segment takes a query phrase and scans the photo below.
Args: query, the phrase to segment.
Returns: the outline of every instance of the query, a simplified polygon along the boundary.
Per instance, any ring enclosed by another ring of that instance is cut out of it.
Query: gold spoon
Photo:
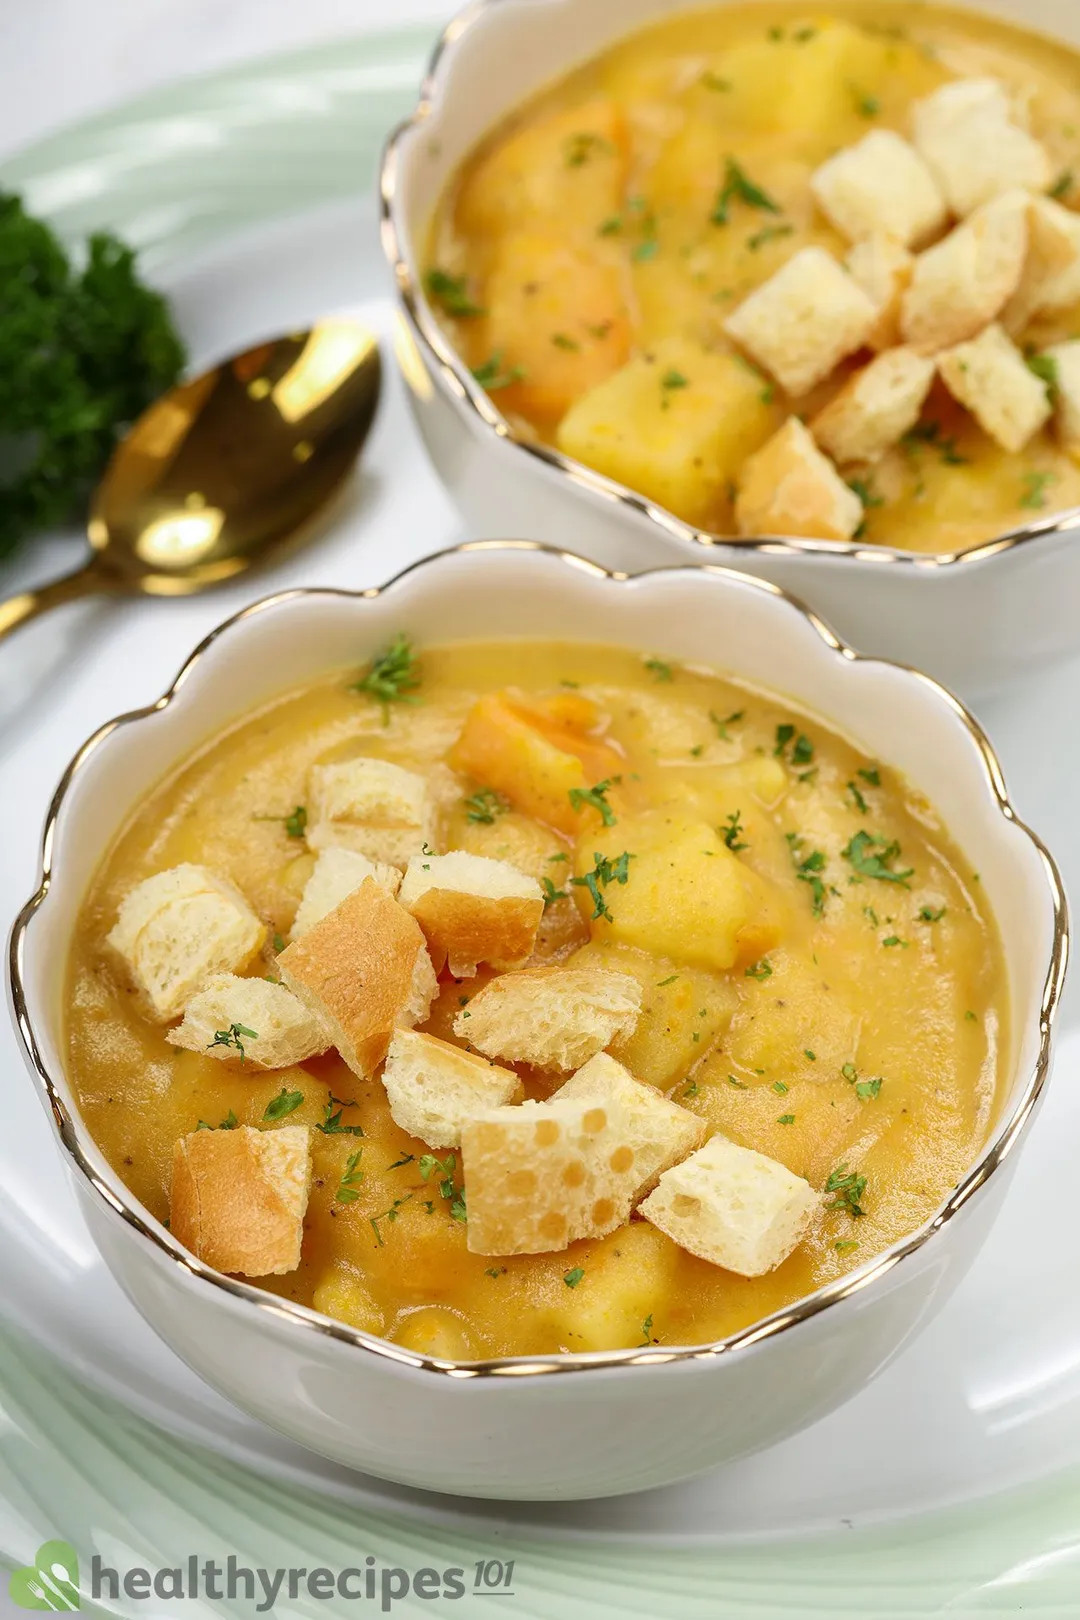
[[[0,603],[0,637],[52,607],[96,592],[180,597],[232,579],[302,538],[309,521],[341,486],[367,438],[376,410],[382,377],[378,345],[371,333],[355,322],[333,318],[302,332],[253,347],[166,393],[139,418],[117,448],[94,495],[88,529],[91,553],[79,570]]]

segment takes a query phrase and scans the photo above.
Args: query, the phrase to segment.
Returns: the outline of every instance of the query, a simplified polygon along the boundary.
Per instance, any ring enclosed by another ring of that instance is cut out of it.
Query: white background
[[[209,71],[236,61],[314,43],[376,27],[394,27],[422,18],[443,19],[457,9],[454,0],[0,0],[0,159],[55,128],[180,77]]]

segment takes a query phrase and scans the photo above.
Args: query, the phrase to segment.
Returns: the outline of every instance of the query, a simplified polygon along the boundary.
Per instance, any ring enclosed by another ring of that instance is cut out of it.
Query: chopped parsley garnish
[[[581,347],[580,342],[564,332],[557,332],[552,335],[551,341],[553,345],[561,349],[572,352],[579,352]]]
[[[810,1061],[816,1061],[816,1053],[810,1049],[804,1049],[804,1056]]]
[[[325,1134],[346,1134],[358,1137],[365,1135],[361,1125],[346,1125],[342,1123],[343,1108],[356,1106],[354,1101],[338,1099],[330,1092],[325,1108],[324,1120],[316,1127]]]
[[[809,738],[803,733],[796,734],[796,727],[791,724],[779,724],[776,729],[776,744],[774,748],[774,757],[787,758],[786,751],[791,744],[790,763],[796,766],[805,766],[810,764],[814,756],[814,747]]]
[[[793,1114],[785,1114],[777,1117],[777,1123],[784,1125],[794,1124],[796,1116]]]
[[[426,274],[425,283],[428,294],[446,314],[458,318],[469,318],[483,315],[485,311],[468,296],[468,279],[466,275],[454,276],[439,268],[433,268]]]
[[[586,790],[576,788],[570,789],[568,795],[571,807],[574,811],[580,811],[587,805],[598,811],[606,828],[616,825],[616,818],[613,811],[607,801],[606,796],[612,786],[616,785],[621,781],[621,777],[615,777],[605,780]]]
[[[698,1083],[692,1079],[687,1081],[682,1094],[686,1098],[692,1098],[698,1094],[699,1088]]]
[[[657,255],[659,247],[658,240],[654,236],[646,239],[635,245],[631,253],[632,261],[641,262],[650,260]]]
[[[408,1193],[394,1200],[391,1206],[378,1215],[369,1218],[369,1222],[375,1235],[377,1246],[384,1246],[384,1240],[379,1224],[384,1221],[392,1224],[398,1219],[400,1208],[411,1199],[412,1194]]]
[[[781,214],[780,206],[759,186],[752,181],[734,158],[729,155],[726,160],[724,178],[710,219],[713,224],[724,226],[729,224],[731,205],[739,201],[749,207],[774,214]]]
[[[848,1171],[848,1165],[844,1163],[830,1173],[824,1189],[826,1193],[835,1195],[833,1202],[825,1206],[827,1210],[847,1211],[853,1219],[861,1217],[866,1213],[860,1204],[867,1185],[866,1177]]]
[[[968,464],[968,458],[960,455],[957,449],[955,437],[943,438],[940,422],[929,422],[918,425],[907,433],[901,442],[905,448],[913,449],[920,445],[925,445],[937,451],[943,464],[957,466]]]
[[[824,912],[827,893],[825,883],[821,876],[826,866],[826,857],[822,851],[814,850],[804,856],[802,852],[803,839],[798,834],[788,833],[786,837],[791,853],[797,879],[806,883],[811,889],[813,915],[820,917]]]
[[[666,987],[675,982],[679,977],[678,973],[673,973],[663,981],[659,981],[657,985],[658,988]]]
[[[420,700],[414,695],[420,684],[420,671],[408,636],[399,632],[392,643],[375,657],[366,671],[350,689],[366,694],[382,705],[385,724],[389,718],[389,705],[393,702],[416,703]]]
[[[308,817],[307,808],[302,805],[297,805],[292,812],[284,816],[258,815],[252,818],[257,821],[277,822],[283,824],[287,836],[294,839],[304,839],[306,832]]]
[[[1048,194],[1052,199],[1059,200],[1067,196],[1074,186],[1074,174],[1072,170],[1065,170],[1051,188]]]
[[[858,1247],[858,1240],[850,1239],[846,1240],[837,1240],[834,1245],[835,1250],[839,1254],[845,1253]]]
[[[748,250],[756,252],[771,241],[782,239],[794,234],[794,227],[790,224],[778,224],[780,225],[767,226],[750,237],[747,242]]]
[[[847,782],[847,789],[851,795],[856,808],[860,813],[865,814],[869,813],[869,806],[862,792],[854,781]]]
[[[1019,504],[1023,508],[1031,510],[1045,509],[1047,489],[1056,481],[1056,475],[1048,471],[1030,471],[1024,475],[1022,492]]]
[[[540,878],[540,882],[544,896],[544,904],[545,910],[558,901],[569,897],[567,889],[559,889],[550,878],[545,875]]]
[[[453,1220],[462,1223],[467,1223],[467,1217],[466,1189],[462,1187],[451,1203],[450,1215]]]
[[[433,1174],[438,1174],[440,1195],[445,1199],[452,1199],[454,1195],[454,1177],[457,1162],[455,1153],[451,1150],[443,1161],[431,1154],[422,1155],[417,1163],[422,1178],[426,1183]]]
[[[894,934],[881,941],[884,948],[898,947],[905,948],[909,948],[909,942]]]
[[[683,389],[689,386],[691,380],[675,368],[669,368],[661,378],[661,387],[666,391],[675,391]]]
[[[644,660],[644,667],[652,673],[659,682],[671,682],[674,678],[674,669],[670,663],[655,657],[651,657]]]
[[[710,710],[709,717],[714,725],[721,740],[730,741],[728,727],[742,720],[745,716],[745,710],[736,711],[724,718],[719,717],[714,711]]]
[[[484,363],[472,369],[472,376],[488,393],[506,388],[523,379],[525,375],[524,369],[516,365],[505,367],[501,350],[496,350]]]
[[[737,1089],[749,1089],[749,1087],[735,1076],[729,1072],[727,1078],[730,1085]]]
[[[611,216],[602,222],[598,228],[598,234],[604,236],[608,236],[617,234],[622,230],[623,223],[621,216]]]
[[[891,865],[900,855],[900,844],[896,841],[888,841],[883,836],[863,830],[855,834],[841,853],[860,876],[873,878],[907,888],[914,869],[897,870]]]
[[[239,1055],[242,1064],[245,1059],[245,1048],[243,1043],[245,1039],[249,1040],[258,1039],[257,1032],[247,1027],[237,1023],[233,1023],[225,1030],[218,1030],[214,1032],[212,1041],[208,1043],[207,1050],[212,1049],[218,1046],[235,1049]]]
[[[359,1196],[359,1189],[364,1180],[364,1172],[360,1167],[363,1149],[359,1148],[349,1155],[335,1195],[335,1203],[348,1204],[355,1202]]]
[[[767,958],[763,958],[746,968],[745,976],[759,981],[763,981],[772,975],[773,969]]]
[[[974,1011],[969,1009],[965,1013],[965,1020],[972,1022],[977,1022],[977,1015]]]
[[[216,1127],[203,1120],[199,1119],[196,1130],[232,1130],[238,1128],[239,1122],[235,1113],[231,1108],[225,1118]]]
[[[568,167],[582,167],[594,156],[611,150],[610,143],[604,138],[594,132],[582,131],[570,135],[564,143],[565,160]]]
[[[859,768],[856,773],[871,786],[878,787],[881,785],[880,769],[877,766],[868,768]]]
[[[919,920],[928,924],[935,923],[941,920],[945,914],[947,909],[944,905],[936,910],[928,906],[923,906],[918,913]]]
[[[1048,395],[1052,401],[1058,391],[1060,378],[1058,361],[1051,355],[1033,353],[1025,356],[1025,363],[1030,371],[1046,386]]]
[[[415,1162],[415,1155],[410,1153],[406,1153],[387,1167],[388,1171],[394,1169],[403,1167],[411,1163]]]
[[[304,1101],[304,1093],[298,1090],[290,1091],[284,1086],[282,1090],[267,1106],[263,1116],[263,1122],[274,1122],[286,1117],[302,1105]]]
[[[509,802],[493,789],[481,789],[463,800],[467,813],[467,821],[472,824],[493,824],[498,816],[507,812],[509,808]]]
[[[547,860],[548,864],[559,863],[566,863],[570,860],[568,853],[564,851],[560,851],[548,857]]]
[[[734,88],[731,81],[718,75],[712,69],[707,69],[702,74],[700,80],[702,86],[713,91],[724,93],[729,92]]]
[[[564,1273],[563,1279],[566,1286],[571,1289],[575,1289],[584,1277],[585,1273],[583,1267],[575,1267]]]
[[[855,1086],[856,1094],[861,1100],[868,1100],[878,1097],[882,1084],[882,1077],[876,1077],[863,1081],[858,1081]]]
[[[604,917],[611,921],[611,914],[600,891],[600,885],[606,887],[612,883],[627,884],[629,874],[628,863],[634,857],[631,852],[625,851],[615,859],[605,857],[599,852],[594,852],[594,867],[592,871],[581,876],[570,879],[573,885],[587,888],[594,903],[594,910],[591,921]]]
[[[490,1267],[485,1269],[485,1275],[494,1279],[496,1279],[507,1273],[507,1267]]]
[[[653,1325],[653,1317],[651,1313],[643,1320],[641,1325],[642,1339],[642,1345],[648,1345],[651,1341],[651,1337]]]
[[[736,853],[749,847],[742,839],[743,828],[741,822],[741,811],[737,809],[726,818],[725,827],[722,835],[725,844],[728,849]]]
[[[850,88],[857,113],[864,118],[869,119],[875,118],[880,114],[881,106],[879,98],[863,90],[853,83]]]
[[[788,1085],[783,1081],[779,1079],[773,1082],[772,1089],[777,1093],[781,1095],[786,1094],[789,1089]]]

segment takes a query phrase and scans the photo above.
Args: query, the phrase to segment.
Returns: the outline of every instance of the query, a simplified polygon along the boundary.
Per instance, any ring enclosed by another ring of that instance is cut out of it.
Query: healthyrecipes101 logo
[[[63,1540],[49,1540],[39,1547],[34,1564],[14,1571],[9,1579],[9,1594],[16,1605],[27,1610],[41,1610],[59,1612],[80,1609],[79,1580],[79,1566],[76,1551]]]

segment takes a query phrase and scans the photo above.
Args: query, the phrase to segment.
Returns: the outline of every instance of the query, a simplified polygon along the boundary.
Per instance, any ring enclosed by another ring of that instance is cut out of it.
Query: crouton
[[[311,1131],[305,1126],[284,1126],[269,1131],[243,1126],[230,1130],[198,1130],[175,1142],[170,1205],[170,1231],[177,1241],[210,1266],[222,1272],[258,1277],[291,1273],[300,1265],[304,1220],[311,1184]]]
[[[900,243],[890,236],[879,234],[865,238],[854,246],[845,261],[849,273],[877,308],[877,320],[867,339],[867,345],[879,353],[900,343],[899,330],[901,299],[910,281],[915,261],[913,255]]]
[[[518,1074],[429,1034],[398,1030],[391,1041],[382,1078],[389,1099],[392,1118],[407,1133],[436,1148],[458,1148],[463,1121],[483,1110],[520,1102],[525,1094]]]
[[[746,536],[793,536],[848,540],[855,534],[863,519],[863,504],[818,448],[807,428],[794,417],[743,467],[735,504],[735,516],[739,534]]]
[[[821,1200],[810,1185],[775,1161],[715,1134],[702,1148],[661,1176],[657,1188],[640,1206],[640,1213],[689,1253],[743,1276],[761,1276],[781,1264],[804,1238]]]
[[[937,180],[951,211],[962,219],[987,202],[1011,190],[1046,191],[1053,179],[1053,165],[1047,150],[1016,122],[1005,86],[991,78],[969,78],[948,83],[912,108],[913,144]]]
[[[555,1101],[484,1110],[465,1122],[461,1134],[462,1159],[468,1196],[467,1245],[472,1253],[503,1255],[559,1251],[578,1239],[603,1237],[627,1221],[639,1175],[626,1112],[616,1104],[587,1098],[574,1101]]]
[[[370,877],[338,906],[276,958],[283,982],[325,1025],[333,1045],[353,1071],[366,1080],[385,1058],[395,1028],[410,1028],[426,1018],[438,986],[419,924]]]
[[[1045,383],[1028,368],[1022,354],[999,325],[988,327],[976,340],[961,344],[938,356],[937,365],[942,378],[954,398],[972,413],[982,428],[1009,453],[1020,452],[1051,417],[1052,409]]]
[[[500,976],[476,994],[454,1020],[454,1033],[488,1056],[529,1063],[543,1070],[566,1071],[578,1069],[613,1040],[632,1033],[640,1012],[642,993],[639,982],[626,974],[593,968],[554,967],[533,969]]]
[[[313,766],[309,774],[307,843],[315,852],[337,846],[359,852],[375,862],[404,866],[412,856],[431,846],[434,833],[434,809],[424,777],[384,760],[364,757]]]
[[[166,1034],[166,1040],[176,1047],[205,1054],[236,1067],[250,1066],[256,1069],[278,1069],[300,1064],[325,1051],[331,1042],[325,1029],[298,998],[280,984],[223,973],[212,978],[189,1002],[181,1024]]]
[[[819,446],[838,464],[875,463],[915,425],[935,377],[935,362],[909,348],[899,347],[879,355],[870,364],[852,376],[836,396],[810,423],[810,429]]]
[[[915,260],[911,282],[901,301],[901,333],[905,342],[929,354],[973,338],[999,315],[1020,284],[1029,240],[1028,216],[1030,200],[1024,192],[1009,192],[976,211],[964,224]]]
[[[1044,357],[1054,364],[1056,395],[1055,429],[1059,443],[1067,454],[1080,462],[1080,340],[1074,340],[1051,347]]]
[[[407,868],[401,887],[399,900],[423,928],[436,971],[447,961],[453,977],[473,977],[482,961],[502,971],[522,966],[531,955],[545,907],[540,883],[503,861],[457,851],[446,855],[414,857]]]
[[[158,873],[140,883],[124,899],[106,943],[122,961],[150,1017],[164,1023],[178,1018],[194,995],[216,974],[241,970],[248,966],[265,943],[266,929],[235,885],[204,867],[186,863]]]
[[[920,245],[943,229],[948,221],[948,208],[934,176],[914,148],[897,133],[884,129],[871,131],[860,142],[835,154],[817,169],[809,182],[816,201],[830,222],[853,243],[878,233],[886,233],[907,247]]]
[[[403,875],[396,866],[373,862],[357,851],[337,846],[320,850],[314,869],[304,889],[291,931],[291,939],[298,939],[339,904],[367,878],[372,878],[391,895],[396,895]]]
[[[1029,246],[1019,287],[1005,308],[1000,321],[1011,335],[1019,335],[1037,316],[1057,314],[1070,309],[1080,301],[1080,216],[1048,198],[1033,198],[1029,208]]]
[[[602,1051],[592,1058],[553,1094],[552,1101],[592,1101],[614,1104],[625,1110],[627,1122],[627,1140],[634,1150],[638,1180],[631,1200],[635,1204],[653,1190],[663,1172],[686,1157],[703,1143],[707,1127],[701,1118],[664,1097],[655,1087],[639,1082],[621,1063]]]
[[[798,397],[830,374],[840,361],[866,343],[879,315],[871,300],[828,252],[816,245],[797,252],[776,274],[758,288],[724,321],[724,330],[779,382],[788,394]]]

